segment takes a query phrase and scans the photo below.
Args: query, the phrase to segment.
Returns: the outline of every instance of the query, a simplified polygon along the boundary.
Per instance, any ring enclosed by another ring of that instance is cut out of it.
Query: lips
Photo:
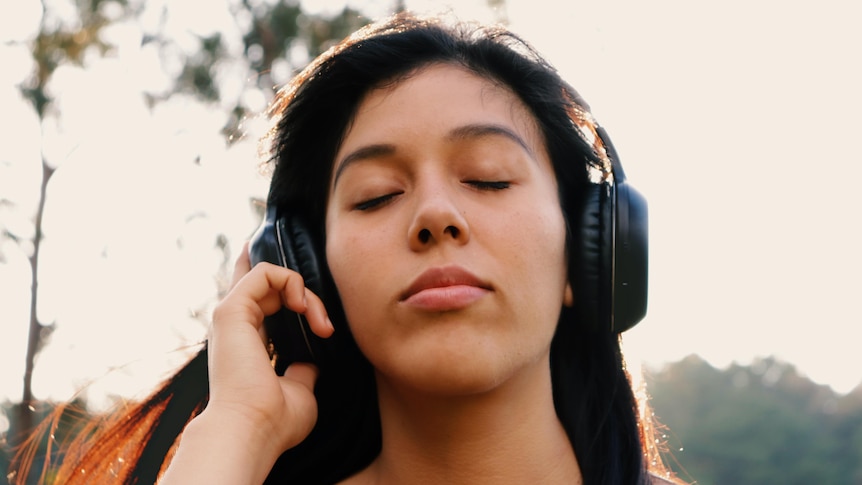
[[[421,310],[432,311],[451,311],[466,307],[483,297],[492,290],[491,285],[483,281],[468,271],[458,266],[446,266],[429,269],[416,278],[400,297],[400,301],[410,306]]]

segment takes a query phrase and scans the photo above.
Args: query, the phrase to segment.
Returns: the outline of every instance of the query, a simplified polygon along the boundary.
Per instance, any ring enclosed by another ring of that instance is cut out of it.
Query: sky
[[[646,196],[650,210],[650,294],[647,318],[622,336],[629,366],[656,369],[695,353],[717,367],[775,356],[815,381],[846,393],[862,382],[862,318],[859,313],[862,235],[859,226],[862,192],[854,187],[862,175],[862,153],[857,145],[862,109],[862,32],[857,25],[862,8],[852,0],[687,2],[682,0],[604,1],[508,0],[505,12],[512,28],[536,45],[589,102],[598,121],[607,128],[620,155],[630,183]],[[149,111],[137,92],[166,85],[169,73],[160,72],[154,54],[140,47],[140,33],[127,26],[107,33],[120,47],[115,57],[91,62],[86,70],[69,68],[57,71],[51,90],[59,98],[63,122],[42,125],[14,88],[31,68],[21,41],[38,27],[38,1],[23,0],[0,21],[0,192],[16,201],[16,208],[0,207],[0,225],[21,234],[31,233],[40,173],[40,149],[57,164],[46,205],[39,317],[57,326],[38,361],[33,384],[37,397],[66,400],[78,391],[95,400],[144,392],[175,368],[203,338],[223,255],[214,248],[215,237],[222,233],[235,253],[258,223],[248,198],[265,195],[266,179],[257,174],[253,140],[244,140],[225,153],[218,132],[225,119],[220,109],[180,97]],[[30,281],[25,251],[7,240],[0,250],[0,399],[20,399]],[[208,1],[190,0],[172,5],[171,27],[178,37],[222,31],[238,39],[231,17]],[[242,67],[227,65],[219,72],[228,96],[257,99],[244,83]],[[489,21],[497,17],[479,0],[457,2],[451,9],[459,18]],[[354,2],[354,6],[373,16],[385,11],[391,1]],[[344,1],[304,1],[308,10],[337,11]],[[446,3],[407,1],[408,8],[440,11]],[[205,4],[212,15],[194,15]]]

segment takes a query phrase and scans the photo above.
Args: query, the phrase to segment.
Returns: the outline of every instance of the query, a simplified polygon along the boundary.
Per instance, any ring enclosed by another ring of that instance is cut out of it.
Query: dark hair
[[[298,214],[312,233],[317,254],[324,255],[324,218],[330,177],[335,154],[363,96],[372,89],[393,83],[432,63],[456,64],[511,89],[529,107],[541,130],[558,180],[560,203],[569,228],[567,248],[571,255],[581,242],[571,231],[579,227],[583,191],[591,182],[591,173],[609,170],[607,158],[586,103],[532,47],[505,29],[425,19],[401,14],[362,29],[314,61],[278,94],[270,113],[275,123],[263,141],[273,170],[268,203]],[[551,372],[556,413],[570,438],[585,484],[635,484],[648,483],[646,451],[635,398],[622,360],[618,334],[581,324],[577,307],[563,308],[551,348]],[[364,469],[381,451],[381,429],[373,370],[350,336],[331,276],[325,271],[323,297],[336,330],[332,343],[338,357],[323,363],[315,391],[318,398],[318,423],[305,442],[285,452],[276,462],[266,482],[334,483]],[[93,443],[84,439],[80,445],[86,453],[79,461],[64,464],[58,477],[86,479],[77,470],[108,469],[120,483],[144,483],[155,479],[184,425],[204,407],[207,397],[206,348],[147,401],[121,416]],[[570,257],[568,272],[577,294],[579,263]],[[128,436],[135,436],[148,444],[131,451]],[[127,464],[118,471],[111,464],[122,455]]]
[[[543,134],[558,181],[562,209],[570,229],[579,227],[583,191],[592,170],[608,170],[606,158],[587,106],[574,89],[562,80],[554,68],[523,40],[503,28],[445,24],[441,19],[428,20],[402,15],[364,29],[317,60],[283,91],[273,107],[276,122],[268,139],[274,169],[268,203],[300,216],[316,239],[316,254],[324,255],[324,215],[332,167],[337,150],[361,100],[371,90],[394,82],[432,63],[456,64],[511,89],[530,108]],[[635,398],[620,353],[618,335],[579,324],[578,309],[563,309],[552,345],[551,360],[554,399],[558,415],[572,443],[585,483],[618,484],[642,483],[645,476],[644,454]],[[344,359],[330,370],[322,369],[317,391],[332,395],[321,396],[320,427],[302,445],[284,455],[273,470],[276,477],[295,476],[303,483],[336,481],[359,470],[379,453],[379,427],[371,368],[355,347],[338,303],[330,276],[324,274],[326,303],[341,337],[352,351],[344,354],[358,360],[345,364]],[[569,257],[571,282],[582,270],[575,259]],[[345,468],[333,467],[333,456],[351,457]],[[579,241],[569,230],[568,243],[570,255]],[[362,418],[365,423],[341,422],[348,411],[351,419]],[[332,473],[321,481],[321,471]],[[332,446],[347,448],[333,451]]]

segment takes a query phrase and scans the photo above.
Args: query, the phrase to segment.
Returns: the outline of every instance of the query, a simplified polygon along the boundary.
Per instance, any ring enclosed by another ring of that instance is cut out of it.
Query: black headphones
[[[646,315],[648,271],[648,217],[646,199],[627,182],[619,158],[604,129],[598,127],[597,132],[611,161],[612,176],[599,183],[589,183],[586,188],[580,216],[576,243],[579,253],[574,267],[578,269],[575,300],[581,322],[593,331],[621,333],[637,324]],[[287,210],[280,211],[270,203],[262,223],[252,239],[249,251],[252,265],[265,261],[293,269],[302,275],[308,288],[326,301],[320,263],[325,259],[317,253],[309,231],[298,215]],[[313,334],[303,316],[284,309],[264,320],[276,354],[276,369],[280,374],[289,363],[299,361],[320,363],[326,350],[322,340]]]
[[[590,183],[585,191],[580,222],[580,253],[577,257],[580,278],[575,300],[582,322],[597,331],[607,331],[620,333],[631,328],[643,319],[647,311],[648,279],[648,212],[646,199],[627,182],[619,157],[604,128],[597,126],[596,131],[611,162],[612,176],[601,183]]]

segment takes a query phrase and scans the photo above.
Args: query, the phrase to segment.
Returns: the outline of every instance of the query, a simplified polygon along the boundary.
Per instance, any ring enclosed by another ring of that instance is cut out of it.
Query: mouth
[[[493,287],[460,266],[446,266],[428,269],[415,279],[401,295],[398,301],[418,309],[428,311],[452,311],[466,307],[493,291]]]

